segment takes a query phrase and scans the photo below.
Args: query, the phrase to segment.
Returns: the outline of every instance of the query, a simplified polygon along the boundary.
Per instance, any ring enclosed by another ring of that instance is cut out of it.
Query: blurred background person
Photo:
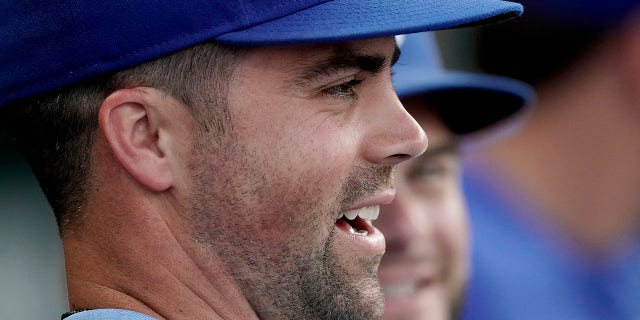
[[[397,190],[396,197],[391,204],[383,208],[376,225],[386,236],[387,248],[381,264],[379,274],[385,293],[385,313],[383,319],[396,320],[441,320],[454,318],[460,308],[468,275],[468,240],[467,215],[461,185],[461,163],[459,153],[460,136],[482,130],[494,125],[520,110],[532,96],[532,90],[522,83],[503,78],[447,71],[442,66],[433,33],[423,33],[397,37],[402,56],[394,68],[394,85],[405,107],[426,131],[429,139],[429,147],[423,155],[397,167],[395,179]]]
[[[519,23],[487,27],[477,31],[478,59],[481,70],[517,78],[533,84],[537,88],[538,100],[522,130],[494,144],[473,150],[467,158],[465,185],[467,191],[474,235],[473,270],[464,319],[518,320],[535,319],[640,319],[640,2],[636,0],[522,0],[527,12]]]

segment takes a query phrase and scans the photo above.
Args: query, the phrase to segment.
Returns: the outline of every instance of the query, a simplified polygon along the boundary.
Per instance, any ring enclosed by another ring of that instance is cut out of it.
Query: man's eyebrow
[[[390,59],[384,55],[378,54],[356,52],[344,46],[339,46],[331,56],[325,59],[295,71],[296,75],[294,82],[299,86],[303,86],[325,77],[330,77],[335,74],[350,70],[360,70],[372,73],[377,73],[386,68],[391,66],[396,63],[400,55],[400,49],[396,46],[393,54]]]

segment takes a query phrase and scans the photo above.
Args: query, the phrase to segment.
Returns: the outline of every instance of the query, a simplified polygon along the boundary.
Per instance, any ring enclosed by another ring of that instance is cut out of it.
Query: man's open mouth
[[[375,232],[371,222],[378,218],[380,207],[377,205],[367,207],[351,210],[341,213],[336,220],[336,226],[341,229],[351,234],[366,236],[369,234]]]

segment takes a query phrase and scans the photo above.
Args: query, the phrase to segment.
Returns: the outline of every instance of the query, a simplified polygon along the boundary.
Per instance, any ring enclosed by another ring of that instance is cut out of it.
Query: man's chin
[[[333,292],[333,296],[324,295],[321,298],[319,292],[314,304],[325,310],[321,311],[319,319],[342,319],[363,320],[380,319],[384,310],[384,301],[382,293],[378,288],[371,286],[355,285],[346,290],[337,290]]]
[[[336,240],[328,242],[320,257],[309,261],[324,261],[321,263],[300,268],[299,273],[303,276],[301,285],[302,293],[300,297],[304,302],[306,319],[346,319],[361,320],[380,319],[384,308],[384,300],[381,287],[377,277],[377,272],[382,256],[354,256],[352,250],[340,250]],[[296,313],[298,318],[300,313]]]
[[[377,280],[372,280],[366,287],[362,292],[362,294],[358,303],[360,305],[358,309],[360,309],[364,313],[362,319],[379,319],[382,317],[384,310],[384,297],[380,286]],[[351,301],[352,304],[355,301]],[[359,317],[354,319],[360,319]]]
[[[377,278],[376,271],[367,273],[369,274],[361,277],[359,281],[350,281],[349,289],[339,296],[341,301],[336,301],[346,312],[352,314],[344,319],[380,319],[384,310],[384,298],[381,286]],[[343,280],[348,281],[347,276]],[[359,279],[353,277],[349,279]]]

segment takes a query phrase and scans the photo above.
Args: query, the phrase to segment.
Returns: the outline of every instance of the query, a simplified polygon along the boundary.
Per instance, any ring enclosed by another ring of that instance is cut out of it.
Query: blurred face
[[[421,154],[426,146],[426,137],[418,125],[403,108],[393,90],[390,77],[390,65],[395,62],[397,54],[393,37],[328,45],[313,45],[255,48],[235,67],[228,94],[230,126],[224,137],[213,139],[203,132],[193,152],[194,194],[192,201],[192,225],[196,241],[203,245],[199,263],[206,266],[210,258],[221,260],[261,319],[378,319],[382,313],[383,301],[377,277],[378,264],[385,249],[384,235],[371,224],[382,205],[390,203],[394,195],[392,171],[399,162]]]
[[[419,157],[398,165],[396,177],[397,195],[391,204],[383,207],[381,216],[375,224],[385,234],[387,241],[387,250],[382,260],[379,273],[385,296],[385,310],[383,319],[396,320],[408,320],[451,319],[460,304],[464,286],[468,275],[467,246],[468,236],[466,211],[461,188],[460,163],[455,136],[440,122],[436,114],[429,110],[422,100],[418,99],[403,101],[407,109],[427,132],[429,139],[429,146],[426,152]]]

